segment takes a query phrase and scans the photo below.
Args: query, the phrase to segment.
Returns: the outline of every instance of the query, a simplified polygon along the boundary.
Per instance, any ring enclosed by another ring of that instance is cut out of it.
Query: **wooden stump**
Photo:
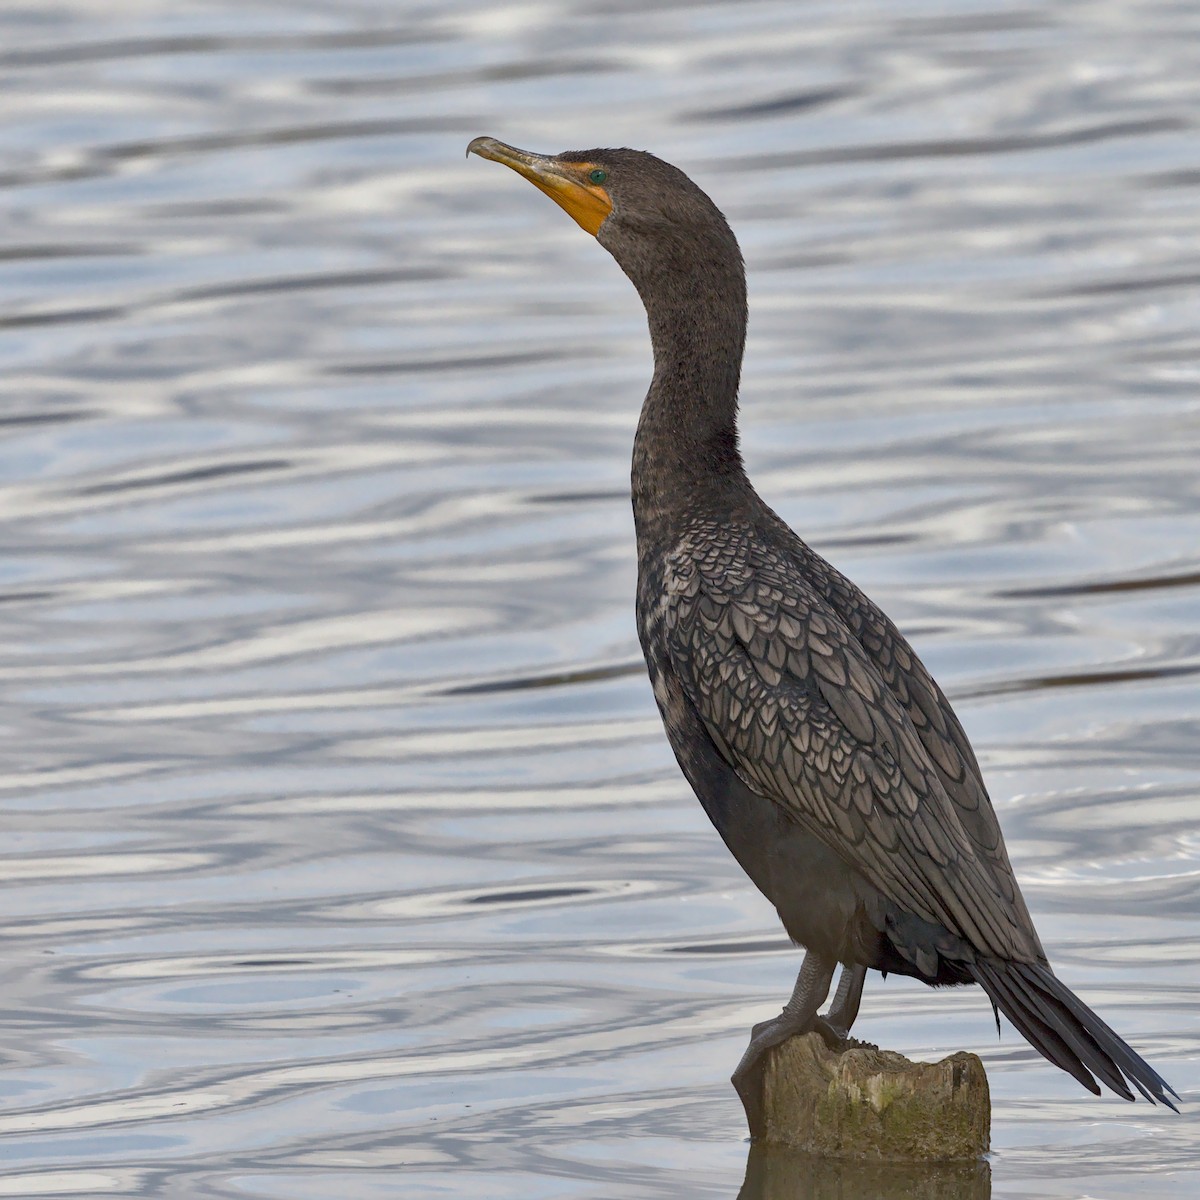
[[[935,1064],[914,1063],[899,1054],[852,1041],[844,1051],[831,1051],[818,1033],[795,1036],[766,1054],[745,1105],[752,1141],[799,1149],[818,1156],[894,1162],[947,1162],[979,1159],[990,1147],[990,1098],[986,1075],[978,1056],[959,1052]]]

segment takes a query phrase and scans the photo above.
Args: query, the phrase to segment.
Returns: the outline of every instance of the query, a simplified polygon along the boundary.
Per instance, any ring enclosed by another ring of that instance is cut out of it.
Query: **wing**
[[[907,713],[929,760],[978,856],[987,859],[994,879],[1008,901],[1018,907],[1031,934],[1037,938],[1004,845],[1002,834],[977,760],[965,732],[944,693],[891,620],[861,590],[778,521],[790,539],[792,555],[817,592],[857,641],[889,690]]]
[[[1041,953],[1027,915],[1012,906],[987,857],[978,854],[908,713],[856,638],[785,552],[757,537],[751,527],[718,527],[709,522],[691,529],[667,560],[665,620],[671,662],[716,747],[748,786],[778,803],[852,865],[898,907],[959,934],[982,953],[1027,960]]]

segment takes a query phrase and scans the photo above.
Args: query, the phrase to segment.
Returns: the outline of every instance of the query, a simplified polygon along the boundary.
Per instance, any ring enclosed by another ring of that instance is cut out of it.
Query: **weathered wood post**
[[[894,1162],[945,1162],[977,1160],[990,1148],[990,1094],[982,1063],[976,1055],[960,1052],[933,1064],[912,1062],[899,1054],[852,1041],[845,1050],[832,1051],[817,1032],[793,1037],[763,1056],[761,1067],[744,1101],[753,1142],[784,1146],[826,1157]]]

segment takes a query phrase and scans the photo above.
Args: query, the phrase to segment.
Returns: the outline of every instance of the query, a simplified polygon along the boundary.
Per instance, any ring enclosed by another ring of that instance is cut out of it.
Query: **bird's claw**
[[[786,1011],[774,1018],[760,1022],[753,1026],[749,1043],[731,1077],[731,1081],[743,1103],[752,1137],[762,1136],[762,1073],[768,1051],[795,1036],[817,1031],[830,1049],[836,1052],[846,1048],[846,1035],[823,1017],[817,1016],[806,1022],[798,1022],[794,1016]]]
[[[811,1028],[808,1032],[818,1032],[828,1048],[835,1053],[839,1053],[845,1050],[848,1044],[848,1031],[841,1029],[824,1017],[818,1016],[813,1020]]]

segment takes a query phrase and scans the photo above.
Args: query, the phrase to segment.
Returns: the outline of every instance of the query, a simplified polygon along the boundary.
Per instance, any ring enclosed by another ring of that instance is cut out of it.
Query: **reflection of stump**
[[[971,1162],[899,1163],[823,1158],[780,1147],[759,1144],[751,1146],[744,1183],[737,1200],[991,1200],[990,1167],[985,1159]]]
[[[829,1157],[926,1162],[978,1159],[990,1146],[990,1098],[984,1067],[976,1056],[959,1052],[935,1064],[915,1063],[898,1054],[855,1043],[842,1052],[831,1051],[817,1032],[792,1038],[767,1053],[755,1084],[759,1104],[746,1107],[752,1140],[783,1145]]]

